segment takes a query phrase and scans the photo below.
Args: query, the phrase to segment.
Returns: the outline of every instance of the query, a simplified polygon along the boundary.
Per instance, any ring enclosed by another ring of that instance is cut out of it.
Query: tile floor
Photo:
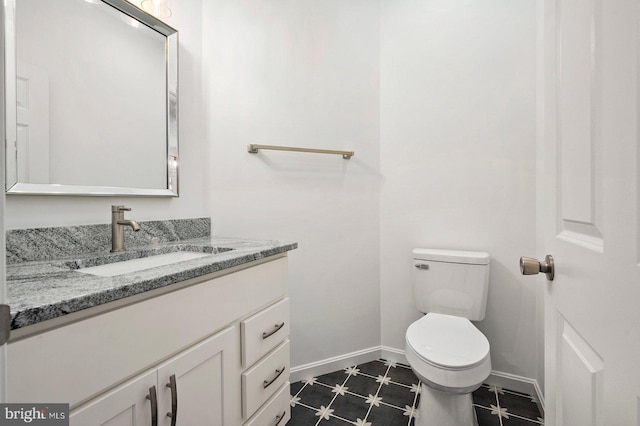
[[[377,360],[291,384],[291,419],[286,425],[291,426],[331,425],[340,426],[349,425],[364,426],[413,426],[420,395],[420,383],[409,366],[385,360]],[[472,394],[479,426],[531,426],[542,425],[543,421],[535,399],[528,395],[492,386],[484,385]]]

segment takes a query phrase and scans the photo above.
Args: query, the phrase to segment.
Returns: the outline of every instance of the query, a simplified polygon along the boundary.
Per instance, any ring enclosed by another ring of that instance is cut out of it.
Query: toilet
[[[491,371],[490,348],[488,340],[471,322],[484,319],[488,292],[490,257],[488,253],[481,252],[442,250],[416,248],[413,252],[415,301],[418,310],[426,314],[408,327],[406,334],[406,357],[409,364],[422,383],[416,426],[478,426],[472,403],[472,393],[486,380]]]

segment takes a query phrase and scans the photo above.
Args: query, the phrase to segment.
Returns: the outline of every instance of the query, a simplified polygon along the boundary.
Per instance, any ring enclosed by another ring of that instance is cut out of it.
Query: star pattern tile
[[[291,384],[291,420],[286,424],[290,426],[319,426],[342,425],[369,426],[415,426],[420,398],[420,383],[409,366],[394,361],[378,360],[344,369],[321,376],[308,378],[302,381]],[[474,406],[479,426],[510,426],[514,425],[533,426],[545,425],[536,397],[495,386],[484,385],[473,393]]]

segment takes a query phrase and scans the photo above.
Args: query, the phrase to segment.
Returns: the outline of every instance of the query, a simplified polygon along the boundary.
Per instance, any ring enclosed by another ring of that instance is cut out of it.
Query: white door
[[[539,257],[549,253],[555,258],[556,276],[553,282],[539,280],[545,287],[545,377],[546,425],[569,426],[627,426],[640,425],[640,247],[638,119],[638,60],[639,3],[635,0],[544,0],[540,21],[544,36],[543,107],[545,112],[541,114],[538,159],[538,231],[540,246]]]
[[[156,370],[152,370],[131,380],[111,391],[93,400],[70,413],[70,426],[86,426],[90,425],[103,426],[146,426],[153,424],[152,420],[155,407],[151,401],[153,397],[157,397],[156,385],[157,381]]]
[[[166,414],[177,412],[175,425],[182,426],[200,425],[215,426],[233,425],[239,411],[237,401],[239,394],[234,382],[238,381],[237,373],[233,368],[233,360],[239,359],[238,344],[236,338],[236,329],[231,327],[207,339],[201,343],[181,353],[158,368],[158,387],[159,395],[158,404],[159,420],[158,425],[173,425],[171,418]]]
[[[11,140],[11,135],[6,132],[5,123],[6,112],[5,99],[6,94],[4,89],[2,90],[3,95],[0,101],[0,135],[2,135],[0,146],[0,250],[0,304],[6,303],[6,284],[5,261],[6,257],[5,246],[5,227],[4,223],[5,211],[5,175],[6,169],[4,168],[6,155],[4,145]],[[6,353],[7,345],[3,343],[0,347],[0,403],[7,403],[6,358]],[[5,53],[4,48],[0,47],[2,50],[0,54],[0,83],[4,88],[5,74],[6,74]],[[0,31],[0,46],[5,46],[4,9],[0,7],[0,21],[2,24]]]

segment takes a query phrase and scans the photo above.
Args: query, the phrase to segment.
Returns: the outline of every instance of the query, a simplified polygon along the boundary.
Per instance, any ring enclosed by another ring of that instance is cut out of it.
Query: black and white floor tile
[[[391,361],[380,360],[363,364],[291,384],[291,419],[286,425],[291,426],[342,426],[346,425],[367,426],[413,426],[418,413],[417,409],[420,398],[420,383],[409,366]],[[492,386],[484,385],[472,394],[479,426],[538,426],[544,424],[537,402],[532,396]]]

